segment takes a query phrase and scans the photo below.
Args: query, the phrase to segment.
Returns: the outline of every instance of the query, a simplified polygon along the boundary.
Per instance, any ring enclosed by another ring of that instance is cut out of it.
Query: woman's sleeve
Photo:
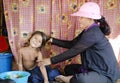
[[[80,34],[72,40],[68,41],[70,40],[62,40],[54,38],[53,39],[52,43],[53,45],[57,45],[57,46],[70,49],[72,47],[77,43],[80,38],[80,37],[82,33]]]
[[[61,62],[65,60],[69,59],[77,55],[86,50],[86,49],[94,44],[95,44],[96,40],[95,38],[96,38],[94,34],[93,35],[93,31],[92,33],[90,32],[88,33],[83,34],[77,43],[75,43],[75,45],[73,47],[66,51],[60,54],[53,57],[51,57],[51,63],[53,64],[57,64],[55,63]]]

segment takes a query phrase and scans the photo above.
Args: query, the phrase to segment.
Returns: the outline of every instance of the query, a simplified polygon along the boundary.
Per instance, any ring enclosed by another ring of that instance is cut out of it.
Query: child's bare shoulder
[[[25,47],[21,47],[19,50],[20,53],[24,53],[22,52],[27,51],[27,48]]]
[[[38,56],[42,56],[42,52],[40,50],[38,53]]]
[[[37,57],[37,61],[35,62],[37,62],[41,61],[43,57],[41,52],[38,52]]]
[[[22,47],[18,50],[21,51],[22,51],[26,48]]]

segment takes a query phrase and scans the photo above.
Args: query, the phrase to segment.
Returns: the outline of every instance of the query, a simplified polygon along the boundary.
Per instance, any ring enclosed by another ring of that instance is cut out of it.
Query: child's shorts
[[[31,70],[27,70],[29,73],[30,71],[31,76],[30,74],[29,80],[30,82],[35,83],[43,83],[44,81],[44,79],[39,67],[35,67],[35,68]],[[60,75],[60,74],[59,70],[55,68],[56,69],[52,69],[48,66],[46,66],[46,68],[48,76],[48,80],[50,81],[54,81],[56,76]]]

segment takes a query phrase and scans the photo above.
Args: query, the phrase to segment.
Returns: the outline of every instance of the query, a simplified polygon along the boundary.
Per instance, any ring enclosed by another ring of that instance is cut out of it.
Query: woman
[[[51,38],[52,42],[53,45],[57,45],[61,47],[68,48],[69,50],[50,58],[44,59],[44,62],[48,62],[45,64],[55,64],[68,59],[72,58],[77,55],[80,54],[81,54],[82,65],[85,70],[87,70],[87,71],[83,73],[79,73],[69,76],[58,76],[57,79],[61,80],[67,83],[106,83],[116,83],[116,79],[117,80],[119,75],[120,75],[117,61],[114,54],[113,50],[106,36],[110,34],[110,28],[105,19],[100,13],[100,8],[97,3],[91,2],[86,2],[86,3],[82,5],[78,12],[72,14],[72,16],[76,16],[79,18],[80,26],[85,29],[77,36],[77,37],[70,41],[61,40],[53,38]]]

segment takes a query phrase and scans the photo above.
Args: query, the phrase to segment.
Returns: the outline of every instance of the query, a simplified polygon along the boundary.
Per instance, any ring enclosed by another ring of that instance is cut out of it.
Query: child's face
[[[37,48],[41,46],[42,42],[42,36],[38,34],[34,35],[30,40],[30,46],[35,47],[33,48]]]

